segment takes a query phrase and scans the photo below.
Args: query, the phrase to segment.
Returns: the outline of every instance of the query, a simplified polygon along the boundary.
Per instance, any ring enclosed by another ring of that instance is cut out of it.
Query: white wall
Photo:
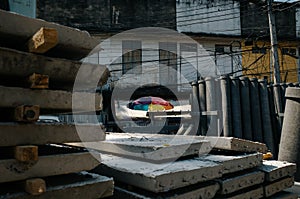
[[[296,8],[296,37],[299,38],[300,38],[300,8]]]
[[[239,2],[231,0],[177,0],[177,9],[176,7],[177,15],[177,30],[180,32],[203,33],[223,34],[230,35],[241,35],[240,22],[240,7]]]
[[[142,41],[142,74],[134,73],[130,73],[122,74],[122,41],[111,41],[109,40],[101,44],[101,49],[98,55],[97,53],[91,55],[83,61],[98,64],[102,64],[107,66],[111,72],[111,76],[108,83],[118,83],[118,86],[123,87],[152,84],[158,84],[170,81],[163,81],[161,80],[169,78],[169,71],[163,72],[159,70],[159,41]],[[216,75],[213,55],[210,54],[199,45],[196,52],[180,52],[180,41],[177,44],[177,57],[178,55],[177,64],[177,84],[185,84],[177,87],[180,89],[191,89],[189,82],[196,80],[197,75],[196,70],[198,69],[200,75],[204,77]],[[181,63],[179,58],[180,54],[183,58]],[[181,72],[180,69],[180,62],[181,64]]]

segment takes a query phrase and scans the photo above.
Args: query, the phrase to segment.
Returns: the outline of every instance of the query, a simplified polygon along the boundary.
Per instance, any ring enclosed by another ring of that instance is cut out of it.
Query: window
[[[187,81],[190,82],[198,80],[200,76],[198,65],[198,51],[197,44],[193,43],[181,43],[180,46],[180,61],[179,68],[180,74],[182,74]],[[183,83],[182,79],[180,79],[180,84]]]
[[[142,72],[142,56],[141,41],[127,40],[126,41],[122,41],[122,73],[124,74],[128,72],[131,73],[137,73],[141,74]]]
[[[282,53],[283,55],[287,55],[296,56],[296,49],[294,48],[282,48]]]
[[[266,48],[265,47],[259,48],[261,47],[252,47],[252,53],[257,54],[266,54]]]
[[[159,72],[160,82],[162,85],[166,85],[177,84],[177,43],[167,42],[160,42],[159,45]]]

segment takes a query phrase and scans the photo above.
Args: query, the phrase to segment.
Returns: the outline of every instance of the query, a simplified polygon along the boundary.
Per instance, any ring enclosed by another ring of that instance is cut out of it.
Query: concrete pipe
[[[297,164],[297,171],[295,175],[295,180],[300,182],[300,88],[287,88],[286,93],[286,107],[284,115],[284,119],[283,123],[282,134],[280,142],[279,153],[278,160],[292,162]]]
[[[251,78],[250,81],[250,93],[251,111],[252,129],[253,142],[254,141],[263,142],[262,124],[261,121],[261,110],[259,98],[259,91],[258,82],[257,78]]]
[[[199,100],[199,94],[198,83],[199,82],[195,81],[193,82],[192,83],[192,101],[191,106],[192,106],[191,110],[192,114],[192,120],[194,128],[193,129],[193,134],[199,135],[200,133],[200,128],[199,130],[200,124],[200,117]]]
[[[267,83],[265,79],[262,79],[258,81],[259,83],[259,89],[261,106],[261,110],[263,134],[264,142],[272,153],[275,154],[276,152],[275,146],[274,143],[274,137],[272,129],[271,117],[270,112],[269,98],[268,93]]]
[[[280,133],[282,128],[283,116],[282,118],[283,110],[282,105],[281,90],[281,86],[278,84],[274,84],[273,87],[273,93],[275,109],[276,122],[276,126],[277,130],[276,132],[277,134],[275,138],[276,140],[276,144],[279,144],[280,138]]]
[[[239,78],[237,78],[233,77],[232,79],[231,77],[231,97],[232,115],[232,124],[233,136],[239,138],[243,138],[242,129],[242,118],[241,109],[240,90],[240,83]]]
[[[215,89],[216,91],[215,79],[211,77],[207,77],[205,78],[206,92],[206,99],[207,117],[207,122],[208,128],[207,135],[210,136],[218,136],[218,125],[217,116],[213,113],[217,111],[216,104],[217,99],[216,96]],[[218,112],[217,114],[219,114]]]
[[[288,87],[286,83],[280,83],[281,92],[282,106],[282,108],[284,113],[285,105],[285,92],[287,87]]]
[[[253,140],[252,132],[252,128],[251,109],[250,97],[249,86],[249,78],[247,77],[241,77],[240,80],[241,103],[242,116],[243,138],[249,140]]]
[[[200,134],[202,135],[206,135],[207,131],[207,116],[201,113],[206,111],[206,95],[205,82],[204,80],[200,80],[198,81],[199,95],[199,100],[200,118]]]
[[[222,100],[222,112],[223,134],[225,137],[229,137],[233,136],[232,131],[232,124],[231,109],[231,105],[230,86],[230,82],[228,76],[222,76],[220,79],[221,98]]]

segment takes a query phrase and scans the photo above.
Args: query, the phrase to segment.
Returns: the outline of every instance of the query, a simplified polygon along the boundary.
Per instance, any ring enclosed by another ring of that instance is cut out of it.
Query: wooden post
[[[33,74],[29,76],[28,81],[30,85],[30,88],[35,89],[45,89],[49,88],[49,76],[47,75],[45,75],[34,73]]]
[[[40,30],[35,33],[29,41],[28,44],[28,48],[29,52],[38,53],[42,54],[48,51],[52,48],[56,46],[58,42],[58,33],[56,29],[52,28],[48,28],[42,27]]]

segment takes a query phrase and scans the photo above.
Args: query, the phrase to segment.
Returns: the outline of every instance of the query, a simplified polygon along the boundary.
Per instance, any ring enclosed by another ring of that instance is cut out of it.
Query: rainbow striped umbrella
[[[137,99],[132,102],[129,103],[128,106],[131,109],[135,110],[152,111],[160,111],[173,109],[174,107],[171,103],[159,97],[156,97],[148,96],[146,97],[142,97]]]

